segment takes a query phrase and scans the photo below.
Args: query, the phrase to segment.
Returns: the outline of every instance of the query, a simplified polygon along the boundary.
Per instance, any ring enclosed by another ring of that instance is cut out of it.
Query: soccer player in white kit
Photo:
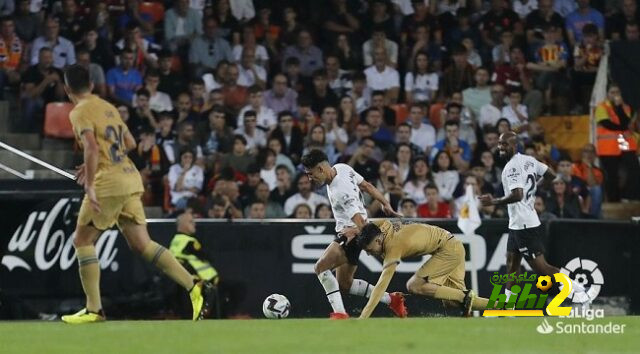
[[[349,318],[344,307],[340,291],[354,295],[369,297],[374,287],[366,281],[354,278],[361,249],[354,239],[367,222],[367,212],[364,206],[361,191],[368,193],[377,201],[382,204],[382,210],[388,215],[399,216],[380,192],[347,164],[337,164],[332,167],[329,163],[327,157],[322,151],[312,150],[302,158],[302,163],[310,180],[318,186],[327,185],[327,190],[336,224],[335,230],[337,234],[336,239],[327,248],[315,265],[314,269],[326,293],[333,310],[329,318],[334,319],[344,319]],[[382,297],[381,302],[386,303],[397,317],[407,317],[403,293],[385,293]],[[336,269],[336,276],[331,272]]]
[[[507,161],[501,176],[505,197],[494,199],[492,195],[487,194],[479,197],[483,205],[507,205],[509,218],[509,234],[507,246],[507,273],[520,273],[520,265],[523,257],[538,275],[550,275],[560,272],[558,268],[552,265],[548,264],[544,256],[544,246],[541,239],[542,235],[541,224],[534,208],[538,180],[542,177],[552,181],[556,176],[547,165],[530,156],[517,153],[518,139],[514,132],[507,132],[500,135],[498,145],[500,157]],[[506,287],[507,301],[511,294],[510,289],[514,282],[507,282]],[[572,280],[574,291],[580,292],[585,290]]]

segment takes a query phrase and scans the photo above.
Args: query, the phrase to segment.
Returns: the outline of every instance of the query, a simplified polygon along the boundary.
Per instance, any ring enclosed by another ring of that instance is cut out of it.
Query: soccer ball
[[[289,300],[285,296],[278,294],[272,294],[267,297],[263,303],[263,312],[266,318],[273,319],[277,319],[286,318],[289,314],[291,306]]]

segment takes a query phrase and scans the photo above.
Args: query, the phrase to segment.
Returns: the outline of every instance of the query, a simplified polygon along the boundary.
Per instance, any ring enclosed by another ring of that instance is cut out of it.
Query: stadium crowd
[[[543,0],[370,0],[280,1],[254,0],[182,0],[146,3],[135,0],[76,1],[0,0],[0,91],[19,90],[22,115],[18,130],[41,131],[46,103],[64,100],[62,69],[77,62],[89,68],[96,94],[114,103],[140,144],[129,154],[144,175],[146,205],[163,205],[166,212],[191,207],[201,215],[213,218],[331,218],[331,210],[324,189],[314,189],[300,166],[301,155],[315,148],[324,151],[332,163],[347,162],[368,181],[373,182],[406,217],[457,218],[465,186],[472,185],[476,194],[502,195],[501,165],[497,150],[498,134],[512,129],[523,139],[522,151],[552,166],[561,176],[536,195],[536,209],[544,218],[598,218],[603,200],[640,199],[637,182],[621,186],[599,167],[595,145],[586,145],[578,161],[545,140],[545,130],[537,120],[541,115],[586,114],[605,40],[640,41],[639,14],[635,1]],[[616,112],[626,113],[617,123],[637,134],[640,128],[613,85],[608,94]],[[504,217],[507,210],[482,206],[482,218]],[[380,215],[380,205],[366,200],[371,216]],[[603,110],[599,118],[612,121]]]

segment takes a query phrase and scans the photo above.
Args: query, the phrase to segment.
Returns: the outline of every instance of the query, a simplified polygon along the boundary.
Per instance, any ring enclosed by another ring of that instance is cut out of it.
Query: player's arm
[[[134,137],[133,136],[129,131],[126,131],[124,135],[124,141],[126,152],[127,153],[133,150],[137,147],[137,144]]]
[[[481,199],[483,205],[495,205],[496,206],[505,205],[518,202],[523,199],[523,188],[515,188],[510,191],[510,194],[501,198],[494,199],[491,195],[488,195],[489,199],[489,204],[485,201],[487,196],[482,196]]]
[[[386,290],[399,263],[399,261],[393,261],[385,265],[383,271],[380,276],[365,307],[361,312],[360,319],[365,319],[369,317],[379,302],[382,296]]]
[[[83,130],[81,136],[81,141],[84,149],[83,153],[84,161],[84,190],[93,210],[97,212],[101,211],[100,206],[95,193],[95,188],[94,184],[96,172],[98,167],[99,149],[93,130]]]
[[[402,215],[394,211],[391,205],[377,188],[367,181],[363,181],[358,185],[361,191],[365,192],[370,195],[383,206],[383,212],[388,215],[399,217],[403,216]]]
[[[507,187],[510,193],[501,198],[494,199],[492,195],[488,194],[483,195],[479,198],[482,204],[486,206],[493,205],[498,206],[505,205],[522,201],[524,194],[523,190],[525,185],[522,172],[519,167],[514,167],[509,170],[507,178]],[[504,169],[508,168],[506,165]]]

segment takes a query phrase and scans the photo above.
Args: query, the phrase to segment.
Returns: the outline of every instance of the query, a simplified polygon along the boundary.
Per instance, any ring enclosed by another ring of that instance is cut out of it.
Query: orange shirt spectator
[[[428,203],[422,204],[418,206],[417,212],[419,217],[428,218],[451,218],[451,213],[450,208],[448,203],[444,202],[438,202],[434,211],[431,209]]]

